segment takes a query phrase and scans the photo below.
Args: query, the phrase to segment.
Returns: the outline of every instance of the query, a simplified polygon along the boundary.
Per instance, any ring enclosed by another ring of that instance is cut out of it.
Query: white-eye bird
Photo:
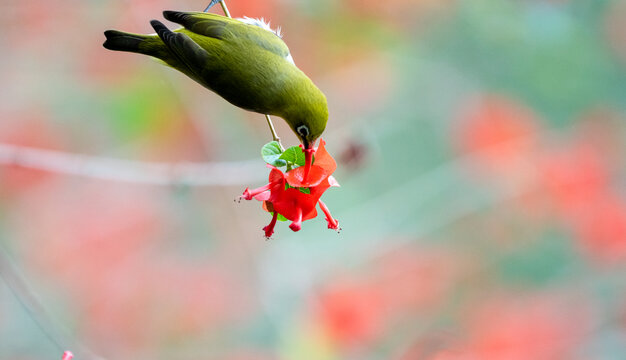
[[[328,118],[327,102],[324,95],[303,72],[296,67],[286,45],[281,38],[279,32],[273,30],[261,20],[247,18],[234,19],[214,14],[198,12],[163,11],[165,19],[180,24],[182,28],[172,31],[156,19],[150,22],[157,34],[143,35],[111,30],[105,31],[106,40],[102,46],[111,50],[133,52],[152,56],[173,67],[240,108],[264,114],[276,115],[284,119],[296,134],[306,149],[310,149],[325,129]]]

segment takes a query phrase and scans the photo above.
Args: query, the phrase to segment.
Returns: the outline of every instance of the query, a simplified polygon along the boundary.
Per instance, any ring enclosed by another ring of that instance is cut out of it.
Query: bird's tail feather
[[[117,51],[133,52],[138,53],[155,56],[157,55],[157,49],[153,43],[154,35],[145,35],[129,33],[116,30],[108,30],[104,32],[106,40],[102,45],[107,49]]]

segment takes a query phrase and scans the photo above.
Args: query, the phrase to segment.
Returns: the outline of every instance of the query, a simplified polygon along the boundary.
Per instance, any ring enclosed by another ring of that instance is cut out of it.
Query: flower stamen
[[[269,224],[263,228],[263,229],[265,233],[265,237],[268,239],[271,237],[274,232],[274,228],[276,224],[278,216],[278,213],[275,211],[273,214],[272,220],[271,220],[270,224]]]
[[[300,230],[301,230],[302,220],[302,210],[301,208],[297,208],[297,216],[295,220],[289,226],[292,231],[296,232]]]
[[[322,211],[324,212],[328,226],[329,229],[338,230],[338,221],[332,217],[331,213],[326,205],[322,200],[318,200],[319,205]]]
[[[248,188],[246,188],[240,198],[246,200],[250,200],[254,198],[256,196],[262,193],[270,190],[270,184],[267,184],[267,185],[251,190]]]

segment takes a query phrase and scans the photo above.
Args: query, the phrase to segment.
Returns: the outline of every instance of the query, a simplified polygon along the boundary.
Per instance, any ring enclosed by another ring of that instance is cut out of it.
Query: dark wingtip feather
[[[150,21],[150,25],[152,26],[155,31],[166,29],[167,29],[165,25],[158,20],[154,19]]]
[[[184,13],[178,12],[179,11],[164,10],[163,13],[164,18],[168,20],[173,22],[177,22],[181,20],[180,19],[184,17]]]
[[[151,20],[150,23],[153,28],[159,37],[167,44],[169,40],[173,34],[164,24],[157,20]]]

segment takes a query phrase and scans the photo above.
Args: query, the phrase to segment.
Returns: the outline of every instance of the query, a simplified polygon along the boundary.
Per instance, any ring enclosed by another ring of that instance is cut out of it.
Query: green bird
[[[180,71],[208,89],[216,93],[235,106],[254,112],[278,116],[284,119],[300,140],[306,149],[311,149],[326,127],[328,116],[327,98],[294,63],[287,46],[281,38],[280,31],[274,31],[262,20],[248,18],[234,19],[214,14],[198,12],[163,11],[164,18],[183,27],[172,31],[156,19],[150,22],[157,34],[143,35],[111,30],[105,31],[106,40],[102,46],[111,50],[133,52],[151,56]]]

